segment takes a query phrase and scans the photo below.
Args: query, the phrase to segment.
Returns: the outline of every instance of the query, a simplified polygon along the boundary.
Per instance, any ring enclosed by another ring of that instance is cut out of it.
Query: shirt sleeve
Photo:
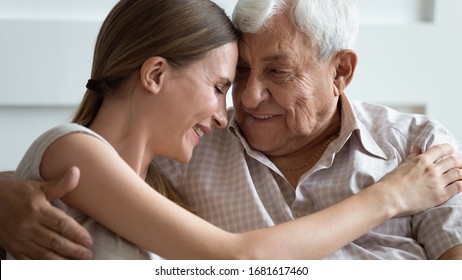
[[[462,244],[462,194],[458,194],[442,205],[429,209],[412,217],[412,227],[415,238],[425,249],[429,259],[437,259],[448,250],[457,245]],[[433,124],[423,142],[422,149],[424,151],[437,144],[448,143],[453,146],[457,155],[462,157],[462,148],[460,144],[453,136],[452,134],[439,124]]]

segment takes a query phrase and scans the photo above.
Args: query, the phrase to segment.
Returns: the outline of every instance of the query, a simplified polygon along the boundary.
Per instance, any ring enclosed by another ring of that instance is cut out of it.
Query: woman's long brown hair
[[[103,23],[97,38],[94,54],[91,76],[92,80],[98,81],[98,90],[87,90],[83,99],[72,121],[88,128],[94,120],[104,99],[108,97],[119,85],[136,71],[140,69],[144,61],[153,56],[160,56],[166,59],[175,67],[184,67],[204,57],[212,50],[221,46],[239,40],[239,34],[224,11],[212,1],[206,0],[122,0],[116,4]],[[158,191],[172,200],[184,206],[170,183],[155,164],[151,163],[145,181]]]

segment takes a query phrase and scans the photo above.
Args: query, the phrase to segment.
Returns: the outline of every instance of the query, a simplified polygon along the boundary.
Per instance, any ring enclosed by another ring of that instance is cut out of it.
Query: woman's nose
[[[220,102],[218,109],[212,117],[213,117],[214,124],[219,128],[224,128],[227,126],[228,122],[226,107],[226,99],[223,98]]]

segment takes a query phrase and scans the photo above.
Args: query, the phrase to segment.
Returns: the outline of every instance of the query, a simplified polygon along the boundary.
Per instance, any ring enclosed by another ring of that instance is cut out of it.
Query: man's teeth
[[[260,119],[265,120],[263,119],[268,119],[274,116],[275,115],[253,115],[254,118]]]
[[[199,137],[201,137],[205,134],[199,127],[195,127],[193,128],[196,133]]]

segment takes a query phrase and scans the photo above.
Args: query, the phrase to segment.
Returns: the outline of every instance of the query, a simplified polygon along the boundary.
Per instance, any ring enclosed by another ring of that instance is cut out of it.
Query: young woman
[[[240,234],[226,232],[206,222],[173,202],[177,199],[168,182],[151,162],[155,157],[162,156],[185,162],[190,160],[194,147],[214,127],[226,128],[225,94],[232,85],[237,61],[237,43],[239,35],[223,11],[210,0],[122,0],[111,11],[102,26],[96,44],[91,78],[88,82],[85,96],[72,123],[53,128],[37,139],[25,155],[16,172],[16,177],[21,179],[52,180],[60,177],[70,169],[81,173],[77,188],[52,203],[73,217],[89,231],[93,239],[94,257],[98,259],[139,259],[152,257],[151,251],[165,258],[181,258],[185,259],[322,258],[393,216],[414,213],[443,202],[457,191],[457,186],[445,187],[458,179],[455,172],[446,172],[458,164],[450,158],[432,164],[438,159],[450,153],[450,147],[436,148],[402,166],[379,183],[336,205],[312,215],[273,227]]]

